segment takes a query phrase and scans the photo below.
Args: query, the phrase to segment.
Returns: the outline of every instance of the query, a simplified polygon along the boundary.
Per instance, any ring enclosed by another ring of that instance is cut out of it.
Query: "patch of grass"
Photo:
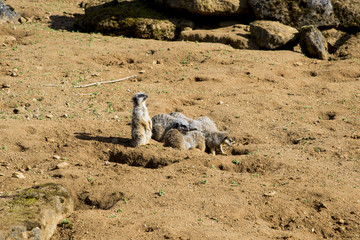
[[[232,162],[233,163],[236,165],[240,165],[241,163],[242,162],[237,159],[233,159]]]
[[[164,190],[163,189],[159,189],[161,190],[156,194],[159,196],[164,196],[165,194]]]

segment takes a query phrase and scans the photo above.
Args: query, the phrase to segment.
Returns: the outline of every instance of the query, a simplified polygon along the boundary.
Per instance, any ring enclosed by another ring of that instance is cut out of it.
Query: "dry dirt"
[[[78,7],[80,0],[14,0],[4,2],[13,6],[23,15],[32,19],[29,23],[1,25],[0,33],[17,38],[0,46],[0,190],[2,194],[48,182],[61,183],[71,192],[76,204],[76,210],[67,216],[67,224],[60,225],[52,239],[323,239],[360,239],[360,115],[360,59],[337,61],[323,61],[306,58],[300,52],[236,50],[227,45],[189,42],[167,42],[106,36],[68,31],[75,14],[83,14],[82,9]],[[150,115],[180,111],[193,119],[205,114],[215,121],[219,129],[228,131],[236,141],[233,148],[226,147],[226,155],[213,156],[196,150],[183,152],[164,147],[153,139],[149,145],[133,148],[129,147],[132,105],[131,96],[140,90],[150,95],[147,102]],[[132,75],[138,76],[120,82],[83,88],[74,88],[80,85],[123,78]],[[21,179],[11,176],[16,172],[22,172],[25,178]],[[68,162],[68,167],[55,169],[60,162]]]

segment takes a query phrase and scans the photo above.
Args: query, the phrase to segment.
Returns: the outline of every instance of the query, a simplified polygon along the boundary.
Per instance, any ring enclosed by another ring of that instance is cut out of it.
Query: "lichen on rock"
[[[0,199],[0,210],[0,219],[2,219],[2,223],[0,226],[0,239],[14,239],[21,238],[50,239],[56,228],[57,223],[64,217],[64,214],[70,213],[73,209],[73,201],[67,191],[60,185],[52,183],[48,183],[46,184],[38,185],[25,189],[20,192],[9,195],[3,196]]]
[[[144,1],[138,0],[131,1],[121,1],[106,3],[102,5],[93,6],[86,8],[85,14],[76,20],[74,24],[74,28],[81,31],[92,32],[98,32],[109,35],[132,37],[148,39],[167,40],[173,40],[175,37],[176,25],[164,14],[155,10]]]

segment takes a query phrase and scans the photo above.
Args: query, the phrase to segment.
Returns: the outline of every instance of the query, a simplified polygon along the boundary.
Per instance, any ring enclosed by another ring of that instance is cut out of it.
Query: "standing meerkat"
[[[176,129],[171,129],[165,134],[164,139],[164,146],[167,147],[177,148],[181,150],[188,150],[197,148],[204,152],[206,147],[204,135],[199,131],[188,131],[185,135],[178,130]]]
[[[190,130],[189,129],[189,124],[185,119],[179,118],[175,118],[171,116],[168,114],[159,114],[154,116],[151,120],[153,125],[152,132],[152,138],[158,141],[162,142],[167,131],[174,128],[179,130],[180,132],[185,133]]]
[[[219,150],[223,155],[224,153],[224,152],[222,148],[222,144],[227,144],[228,146],[232,146],[232,140],[226,132],[214,131],[210,132],[205,133],[205,140],[206,146],[210,149],[210,153],[212,153],[215,157],[216,153],[216,150]]]
[[[149,96],[144,93],[137,93],[132,97],[133,105],[132,121],[131,125],[132,129],[131,131],[132,141],[132,146],[135,146],[134,147],[147,144],[150,140],[152,135],[152,122],[147,109],[145,102],[148,97]]]

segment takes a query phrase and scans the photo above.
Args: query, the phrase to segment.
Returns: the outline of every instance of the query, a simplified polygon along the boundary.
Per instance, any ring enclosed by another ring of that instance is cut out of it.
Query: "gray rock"
[[[250,31],[252,36],[255,40],[258,45],[264,48],[269,49],[289,48],[294,46],[296,41],[298,32],[295,28],[288,26],[276,21],[271,21],[261,20],[259,21],[255,21],[250,24]]]
[[[0,228],[0,239],[39,239],[46,240],[50,239],[54,232],[59,221],[65,218],[65,214],[70,213],[73,209],[73,202],[67,191],[61,186],[57,184],[49,183],[48,184],[38,185],[31,188],[25,189],[18,193],[10,194],[1,198],[0,199],[0,217],[1,221]]]
[[[20,14],[13,8],[12,7],[5,4],[4,3],[2,0],[0,0],[0,23],[7,22],[15,22],[19,20],[20,16]]]
[[[217,0],[209,0],[203,1],[205,0],[155,0],[155,3],[161,6],[186,11],[190,13],[201,15],[209,15],[213,16],[226,15],[240,14],[244,14],[249,12],[247,0],[225,0],[221,1]]]
[[[256,16],[260,20],[275,20],[279,21],[284,24],[298,28],[306,25],[323,26],[333,26],[339,23],[338,19],[335,17],[334,10],[332,5],[331,0],[248,0],[248,1]]]
[[[300,32],[300,44],[301,48],[305,55],[312,58],[316,58],[324,60],[328,59],[327,45],[327,41],[326,40],[320,31],[314,26],[308,26],[303,28]]]
[[[220,28],[209,30],[190,30],[192,29],[185,30],[180,33],[179,40],[195,41],[202,42],[220,43],[227,44],[237,49],[251,49],[256,50],[260,48],[252,39],[250,34],[247,30],[248,26],[237,24],[229,27]]]

